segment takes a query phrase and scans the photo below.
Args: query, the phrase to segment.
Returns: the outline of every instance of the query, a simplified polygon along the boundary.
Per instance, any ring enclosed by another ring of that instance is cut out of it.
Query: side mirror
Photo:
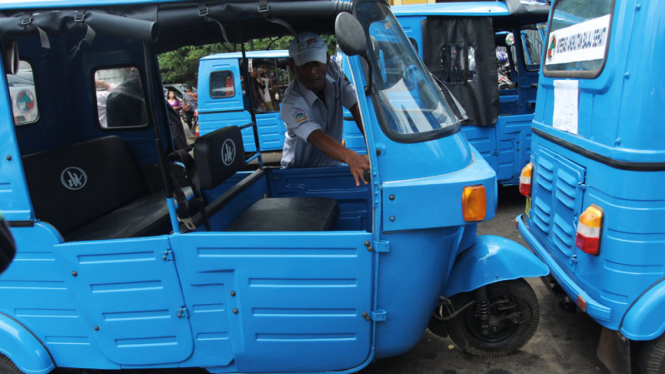
[[[366,53],[366,34],[360,22],[351,14],[346,12],[342,12],[337,17],[335,23],[335,31],[337,42],[344,53],[349,56],[361,55]]]
[[[19,69],[19,60],[18,47],[16,41],[12,41],[3,43],[2,48],[2,57],[4,68],[6,74],[16,74]]]

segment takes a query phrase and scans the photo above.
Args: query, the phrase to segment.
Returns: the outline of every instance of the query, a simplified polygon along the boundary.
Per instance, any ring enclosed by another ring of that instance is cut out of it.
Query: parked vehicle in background
[[[468,119],[461,124],[470,143],[474,145],[497,173],[497,180],[503,185],[518,185],[521,168],[529,161],[531,135],[530,126],[536,104],[536,95],[540,60],[543,50],[542,36],[550,5],[545,1],[502,0],[489,2],[482,1],[460,2],[447,1],[442,3],[394,6],[393,10],[408,37],[429,70],[440,84],[445,95],[453,95],[465,110]],[[346,130],[353,133],[353,128],[347,125]],[[352,139],[353,134],[344,135]],[[456,115],[463,117],[458,110]],[[389,66],[391,61],[384,61]]]
[[[199,114],[200,134],[204,135],[224,127],[241,125],[251,122],[251,106],[245,83],[248,77],[242,65],[242,52],[216,54],[201,58],[199,65],[198,85],[202,90],[202,94],[199,98]],[[280,114],[281,102],[284,92],[292,79],[287,67],[288,51],[284,50],[267,51],[252,51],[246,53],[250,70],[256,68],[260,70],[259,74],[265,75],[263,83],[268,83],[269,94],[271,105],[255,113],[257,121],[259,145],[262,151],[282,150],[286,129]],[[255,152],[254,129],[246,128],[242,131],[245,150],[249,152]]]
[[[665,104],[665,69],[653,62],[665,59],[665,3],[661,1],[559,0],[553,2],[548,28],[546,50],[539,81],[538,102],[532,127],[533,133],[531,163],[522,171],[520,190],[527,198],[525,214],[516,218],[520,233],[531,248],[549,266],[553,278],[547,283],[563,293],[564,304],[585,312],[603,327],[597,355],[612,373],[664,373],[665,367],[665,252],[663,223],[665,219],[665,129],[662,118],[662,109]]]

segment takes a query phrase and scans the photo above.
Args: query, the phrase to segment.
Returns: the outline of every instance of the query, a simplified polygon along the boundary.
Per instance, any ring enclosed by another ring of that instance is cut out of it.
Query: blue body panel
[[[251,122],[251,116],[244,104],[241,82],[239,61],[242,57],[241,53],[234,52],[211,55],[201,58],[199,65],[198,85],[199,91],[199,135],[202,136],[223,127],[232,126],[241,126]],[[271,151],[282,150],[286,129],[278,109],[278,111],[256,114],[260,151]],[[233,97],[214,98],[210,97],[209,76],[216,71],[230,71],[234,76],[235,93]],[[283,58],[288,57],[288,51],[252,51],[247,53],[248,58]],[[243,129],[243,143],[246,152],[256,152],[253,128]]]
[[[529,161],[531,150],[531,122],[534,115],[528,114],[500,116],[496,125],[491,127],[471,126],[464,126],[463,130],[468,140],[482,155],[488,163],[497,172],[497,178],[502,185],[511,185],[518,184],[521,170]]]
[[[471,185],[483,185],[487,192],[487,208],[485,220],[489,220],[494,217],[496,208],[496,189],[495,185],[496,181],[494,172],[475,149],[471,146],[473,153],[473,163],[462,172],[451,173],[415,180],[409,180],[390,182],[385,182],[383,186],[383,207],[382,216],[384,231],[395,231],[464,225],[466,223],[462,215],[461,198],[464,187]],[[411,208],[418,206],[418,210]]]
[[[214,340],[225,344],[225,349],[219,350],[218,365],[228,364],[232,359],[240,372],[284,372],[332,370],[342,370],[361,365],[370,357],[371,324],[360,315],[371,310],[372,255],[363,244],[372,234],[355,232],[337,232],[333,233],[201,233],[173,237],[175,255],[184,284],[185,297],[192,302],[193,319],[206,311],[216,313],[215,325],[206,327],[206,332],[193,331],[198,340]],[[232,290],[236,296],[229,295]]]
[[[456,261],[442,295],[447,298],[461,292],[468,292],[489,284],[526,277],[537,277],[549,274],[549,269],[532,253],[522,246],[508,239],[491,235],[478,236],[474,245],[462,253]]]
[[[630,309],[624,318],[620,330],[623,335],[632,340],[652,340],[657,338],[665,332],[665,319],[662,318],[663,314],[663,308],[665,308],[665,283],[661,280],[651,288],[643,295],[639,299]]]
[[[6,356],[23,372],[29,374],[44,374],[49,372],[55,368],[55,367],[48,352],[39,340],[29,331],[22,325],[7,315],[0,314],[0,353]]]
[[[665,257],[663,249],[665,210],[665,193],[662,188],[665,178],[665,171],[657,165],[665,160],[664,136],[661,108],[665,102],[664,71],[654,66],[651,59],[665,58],[662,47],[665,27],[665,3],[655,2],[636,7],[636,0],[615,3],[606,62],[597,78],[578,79],[578,128],[576,133],[562,131],[552,126],[556,94],[554,81],[565,78],[540,77],[537,109],[534,117],[531,160],[534,165],[530,211],[518,220],[520,232],[534,252],[550,267],[552,274],[572,299],[583,298],[587,304],[587,313],[605,328],[621,332],[630,340],[652,340],[663,334],[664,324],[662,309],[665,302],[662,280],[665,275]],[[599,255],[595,256],[584,253],[574,243],[579,217],[592,203],[601,208],[603,213]],[[632,58],[642,54],[650,54],[649,60]]]

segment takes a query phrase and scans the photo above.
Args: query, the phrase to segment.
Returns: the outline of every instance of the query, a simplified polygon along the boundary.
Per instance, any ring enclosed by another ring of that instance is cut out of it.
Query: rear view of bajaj
[[[652,62],[665,59],[665,2],[558,0],[553,3],[538,95],[538,103],[533,124],[532,161],[522,172],[520,190],[527,198],[526,213],[517,219],[520,231],[527,243],[549,267],[554,279],[577,306],[604,327],[598,351],[600,358],[613,373],[665,373],[665,255],[663,244],[665,161],[665,129],[662,125],[662,108],[665,103],[665,71]]]
[[[446,95],[452,95],[458,100],[467,118],[462,123],[462,129],[470,143],[478,150],[497,173],[497,181],[503,185],[518,185],[521,169],[529,162],[531,134],[530,128],[535,108],[538,76],[543,44],[542,35],[549,11],[549,3],[533,1],[506,0],[488,2],[447,2],[392,7],[394,12],[410,41]],[[354,128],[348,125],[346,131]]]
[[[201,58],[199,65],[198,86],[201,90],[198,102],[199,130],[201,136],[226,126],[241,126],[252,121],[250,111],[254,110],[258,129],[259,147],[261,151],[282,151],[286,129],[280,114],[281,101],[285,90],[292,79],[292,75],[287,68],[288,51],[284,50],[258,51],[247,52],[250,88],[256,89],[257,97],[252,97],[251,104],[244,78],[244,67],[241,52],[215,54]],[[256,152],[253,129],[249,127],[242,130],[245,152]]]
[[[349,2],[321,1],[178,3],[110,1],[99,3],[56,1],[38,3],[38,12],[21,4],[3,6],[0,22],[2,74],[29,73],[33,85],[15,94],[3,79],[0,84],[1,208],[17,242],[16,259],[0,277],[0,370],[4,373],[47,373],[57,367],[96,369],[203,368],[212,373],[355,372],[377,359],[405,353],[419,341],[435,309],[440,310],[437,321],[464,350],[481,355],[501,355],[515,352],[531,338],[539,322],[538,301],[523,277],[545,276],[548,268],[526,249],[501,237],[476,236],[476,223],[494,217],[496,202],[496,174],[462,135],[459,125],[385,2],[372,0]],[[257,129],[256,115],[245,125],[225,127],[198,138],[192,150],[174,150],[156,55],[190,44],[235,42],[294,35],[304,30],[335,36],[351,69],[348,77],[359,105],[371,168],[367,183],[357,186],[347,165],[313,168],[264,168],[260,152],[246,159],[241,132],[246,127]],[[248,160],[257,160],[258,170],[243,171]],[[12,100],[29,115],[12,114]]]

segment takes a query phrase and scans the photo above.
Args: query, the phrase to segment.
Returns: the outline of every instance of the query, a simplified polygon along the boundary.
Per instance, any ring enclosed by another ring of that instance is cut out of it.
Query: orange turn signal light
[[[463,219],[468,222],[481,221],[485,219],[487,207],[487,199],[485,187],[482,185],[476,185],[474,186],[468,186],[464,187],[463,194],[462,209],[463,207]]]

